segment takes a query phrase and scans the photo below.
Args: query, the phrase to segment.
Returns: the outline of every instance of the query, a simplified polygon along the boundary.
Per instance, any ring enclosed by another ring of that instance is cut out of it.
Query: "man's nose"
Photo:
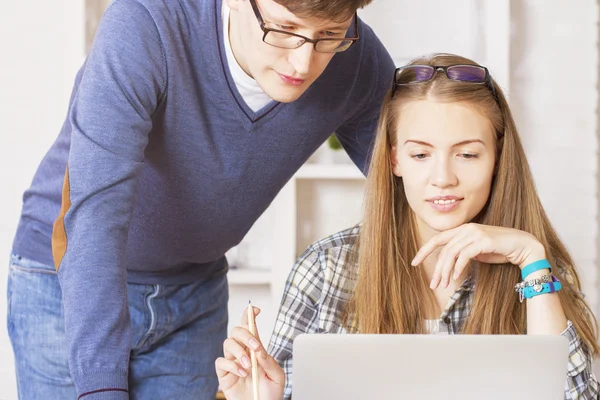
[[[306,75],[309,71],[313,56],[315,51],[312,43],[307,42],[298,48],[294,49],[290,51],[290,61],[294,68],[296,72],[301,75]]]

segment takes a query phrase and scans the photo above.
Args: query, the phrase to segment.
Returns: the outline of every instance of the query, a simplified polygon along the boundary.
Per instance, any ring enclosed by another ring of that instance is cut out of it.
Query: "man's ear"
[[[397,149],[395,146],[391,146],[390,160],[392,171],[397,177],[401,177],[401,174],[397,158]]]
[[[243,0],[224,0],[229,8],[233,10],[237,10]]]

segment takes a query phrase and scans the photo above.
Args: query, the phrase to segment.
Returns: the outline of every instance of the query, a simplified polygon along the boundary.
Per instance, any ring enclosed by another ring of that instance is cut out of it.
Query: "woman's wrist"
[[[536,241],[531,247],[529,253],[523,262],[518,265],[521,270],[522,270],[527,266],[532,263],[537,261],[546,259],[546,254],[544,246],[540,243]]]

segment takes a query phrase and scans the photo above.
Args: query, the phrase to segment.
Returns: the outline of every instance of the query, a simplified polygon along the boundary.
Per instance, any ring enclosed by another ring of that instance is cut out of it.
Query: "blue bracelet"
[[[523,281],[529,275],[534,272],[544,269],[549,269],[551,274],[552,268],[550,263],[549,263],[547,259],[542,259],[529,264],[522,269],[521,274]]]
[[[523,298],[529,299],[538,295],[548,293],[553,293],[561,290],[562,286],[559,280],[554,281],[556,282],[550,282],[539,285],[530,286],[523,289]]]

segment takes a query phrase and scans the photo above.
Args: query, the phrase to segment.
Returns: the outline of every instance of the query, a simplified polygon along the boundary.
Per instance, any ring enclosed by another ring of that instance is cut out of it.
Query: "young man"
[[[228,292],[224,252],[238,243],[291,176],[334,130],[350,156],[363,170],[383,97],[394,69],[393,61],[369,27],[357,19],[355,11],[372,0],[223,0],[182,0],[176,1],[116,0],[104,15],[91,52],[76,79],[67,118],[57,140],[43,160],[24,199],[22,215],[14,243],[9,279],[9,331],[15,354],[20,399],[214,399],[217,386],[214,364],[226,336]]]

